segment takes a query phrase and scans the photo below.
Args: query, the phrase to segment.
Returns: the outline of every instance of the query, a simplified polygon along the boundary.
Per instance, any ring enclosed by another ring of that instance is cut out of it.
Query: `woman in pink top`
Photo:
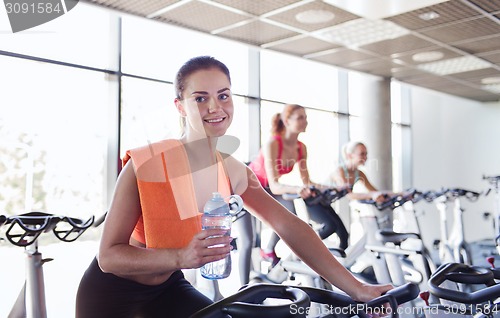
[[[295,193],[299,194],[301,198],[305,199],[312,195],[310,188],[313,184],[317,189],[325,187],[314,183],[310,179],[307,167],[307,147],[297,139],[301,132],[305,132],[308,124],[305,109],[301,105],[287,104],[281,113],[274,115],[272,123],[272,138],[261,150],[257,158],[249,165],[258,178],[261,184],[270,194],[290,211],[295,214],[294,202],[282,199],[283,194]],[[336,232],[340,240],[340,248],[345,249],[348,244],[348,233],[341,219],[333,209],[318,205],[307,205],[307,209],[311,219],[317,223],[323,225],[319,232],[320,237],[324,239]],[[279,178],[283,175],[291,172],[297,163],[302,181],[302,186],[291,186],[279,182]],[[267,248],[261,251],[262,256],[275,264],[279,261],[274,249],[280,238],[274,232],[268,243]]]

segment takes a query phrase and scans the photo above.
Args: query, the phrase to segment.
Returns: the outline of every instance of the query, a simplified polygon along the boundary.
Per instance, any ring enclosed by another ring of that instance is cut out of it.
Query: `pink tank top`
[[[259,152],[259,153],[257,158],[248,165],[253,170],[260,182],[263,187],[268,187],[269,185],[264,163],[264,155],[262,149]],[[283,147],[283,143],[281,135],[276,135],[272,138],[278,141],[277,167],[279,175],[289,174],[293,169],[294,165],[290,166],[284,166],[282,158]],[[300,161],[303,157],[302,148],[302,144],[299,140],[297,143],[297,158],[296,162]]]

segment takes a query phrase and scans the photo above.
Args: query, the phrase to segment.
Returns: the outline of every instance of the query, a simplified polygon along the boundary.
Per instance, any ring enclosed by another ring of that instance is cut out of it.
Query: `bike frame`
[[[490,188],[486,194],[487,196],[492,189],[495,191],[495,203],[494,207],[495,209],[494,222],[494,226],[495,244],[498,252],[500,255],[500,175],[498,176],[483,176],[483,179],[487,180],[490,184]]]
[[[453,223],[450,231],[448,231],[448,216],[447,218],[448,203],[451,200],[446,193],[435,199],[437,208],[440,216],[440,231],[439,256],[442,264],[451,262],[464,263],[470,265],[472,264],[470,249],[464,237],[464,229],[463,216],[464,210],[461,206],[461,200],[459,196],[453,198]]]
[[[74,218],[57,216],[41,212],[32,212],[24,214],[5,218],[4,224],[8,226],[6,233],[7,240],[14,245],[24,247],[25,251],[25,282],[9,314],[9,318],[47,318],[43,264],[53,259],[43,259],[41,254],[38,249],[38,238],[42,233],[52,231],[57,238],[62,241],[69,242],[75,241],[84,231],[94,224],[94,216],[87,220],[82,220]],[[63,222],[68,224],[66,227],[58,228],[58,222]]]

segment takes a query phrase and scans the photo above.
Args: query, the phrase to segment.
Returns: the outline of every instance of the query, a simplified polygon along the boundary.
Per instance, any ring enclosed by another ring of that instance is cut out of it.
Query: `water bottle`
[[[227,231],[225,235],[229,236],[231,231],[231,224],[232,220],[230,212],[229,205],[225,202],[220,193],[214,192],[211,199],[205,203],[202,219],[202,230],[211,229],[226,229]],[[201,275],[208,279],[220,279],[228,277],[231,271],[231,257],[229,253],[224,259],[206,264],[201,268]]]

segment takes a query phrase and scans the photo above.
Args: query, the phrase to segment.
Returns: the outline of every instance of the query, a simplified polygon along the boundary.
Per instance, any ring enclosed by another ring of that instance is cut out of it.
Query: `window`
[[[305,107],[333,111],[338,109],[338,71],[334,68],[325,64],[306,60],[300,58],[278,53],[267,51],[261,51],[261,97],[268,100],[281,101],[287,103],[299,104]]]
[[[0,34],[0,50],[8,51],[31,56],[105,69],[116,70],[117,57],[113,56],[114,49],[113,44],[117,42],[112,32],[108,32],[116,19],[111,12],[84,3],[80,1],[74,9],[56,19],[40,25],[32,29],[14,34]],[[8,22],[2,27],[10,29]]]
[[[0,210],[10,215],[36,210],[45,211],[49,213],[85,217],[102,214],[107,208],[106,175],[108,124],[108,86],[105,76],[101,73],[8,57],[0,56],[0,85],[2,89],[0,96],[0,103],[7,111],[2,111],[0,119],[0,188]],[[46,80],[50,73],[50,81]]]
[[[248,94],[248,52],[249,48],[241,44],[209,35],[136,17],[126,16],[123,18],[122,63],[122,72],[174,82],[175,74],[184,62],[193,57],[201,55],[210,55],[224,63],[230,69],[233,93]]]

